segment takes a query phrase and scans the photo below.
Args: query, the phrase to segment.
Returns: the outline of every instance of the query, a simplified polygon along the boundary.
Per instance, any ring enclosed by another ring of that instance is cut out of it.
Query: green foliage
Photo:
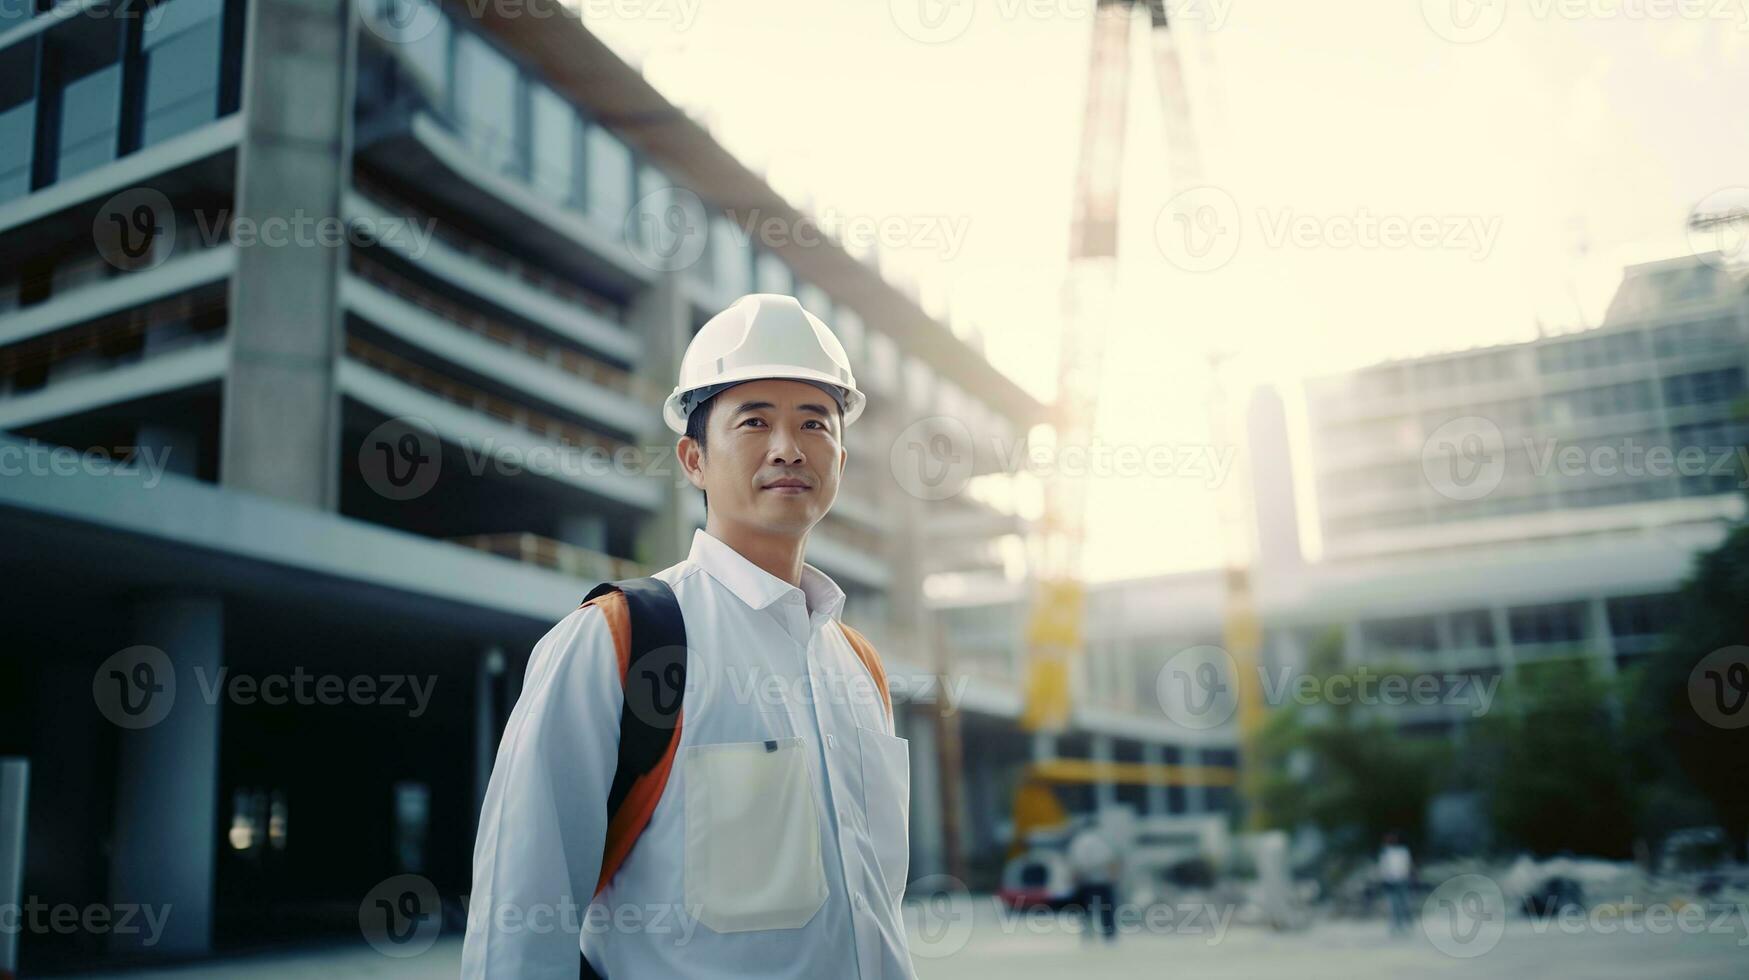
[[[1547,856],[1565,851],[1602,857],[1631,858],[1639,800],[1631,775],[1616,689],[1591,668],[1589,658],[1520,666],[1515,683],[1503,686],[1501,698],[1479,726],[1469,750],[1468,776],[1487,792],[1497,841],[1506,848]]]
[[[1680,592],[1678,621],[1660,654],[1649,659],[1639,673],[1632,708],[1651,767],[1659,768],[1670,782],[1684,781],[1706,799],[1739,855],[1749,843],[1749,727],[1727,728],[1709,722],[1697,709],[1690,690],[1691,676],[1702,659],[1725,647],[1749,645],[1749,525],[1736,525],[1719,547],[1698,557],[1691,575]],[[1707,696],[1703,687],[1696,696]],[[1674,785],[1665,791],[1680,792]]]
[[[1302,704],[1295,702],[1273,709],[1258,734],[1254,749],[1264,771],[1256,786],[1265,826],[1288,829],[1309,825],[1323,833],[1333,863],[1339,867],[1372,857],[1387,831],[1400,831],[1411,847],[1418,845],[1423,816],[1448,767],[1450,747],[1439,741],[1404,738],[1387,715],[1356,704]],[[1340,637],[1327,637],[1314,652],[1308,672],[1322,681],[1350,673],[1340,665]]]

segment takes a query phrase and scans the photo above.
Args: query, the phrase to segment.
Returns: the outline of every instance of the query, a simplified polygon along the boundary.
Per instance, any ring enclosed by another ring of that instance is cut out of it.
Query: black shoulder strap
[[[605,583],[588,592],[585,603],[611,591],[625,595],[630,633],[623,690],[618,757],[607,803],[608,832],[603,854],[604,863],[597,891],[609,881],[646,826],[655,800],[640,800],[636,810],[626,810],[627,799],[642,780],[655,780],[654,791],[659,797],[667,772],[658,772],[670,746],[679,735],[687,667],[686,636],[682,612],[670,586],[658,579],[650,577]],[[579,980],[603,980],[585,957],[580,954]]]

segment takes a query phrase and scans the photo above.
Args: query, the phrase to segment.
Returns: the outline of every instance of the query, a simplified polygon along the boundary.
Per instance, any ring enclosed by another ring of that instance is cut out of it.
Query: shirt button
[[[866,901],[861,893],[858,893],[853,896],[853,905],[859,910],[866,910]]]
[[[826,743],[829,748],[834,746],[834,738],[832,734],[828,733],[826,736]]]

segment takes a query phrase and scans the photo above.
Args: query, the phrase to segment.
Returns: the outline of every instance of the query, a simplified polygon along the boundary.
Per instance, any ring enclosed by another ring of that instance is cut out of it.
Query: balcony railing
[[[645,576],[649,572],[635,562],[558,541],[528,532],[514,532],[450,538],[452,543],[591,581],[614,581]]]
[[[410,279],[389,270],[376,262],[360,260],[355,254],[350,268],[353,274],[455,326],[492,341],[533,359],[620,394],[639,398],[648,403],[660,402],[652,390],[629,372],[595,359],[574,349],[544,340],[528,332],[505,324],[462,304],[446,299],[419,286]]]
[[[435,216],[395,195],[382,184],[363,175],[355,175],[354,187],[372,201],[397,215],[430,228],[435,238],[449,247],[507,276],[515,278],[564,302],[587,310],[603,320],[620,325],[620,310],[605,299],[566,280],[519,259],[509,253],[460,232]]]
[[[224,337],[226,298],[222,292],[181,294],[117,313],[80,326],[53,332],[0,349],[0,391],[16,390],[21,381],[29,390],[52,380],[56,367],[92,357],[117,364],[127,363],[193,343]]]
[[[359,362],[452,403],[516,426],[569,447],[598,449],[610,455],[623,449],[636,449],[632,444],[557,419],[524,406],[461,383],[355,336],[347,336],[346,354]]]

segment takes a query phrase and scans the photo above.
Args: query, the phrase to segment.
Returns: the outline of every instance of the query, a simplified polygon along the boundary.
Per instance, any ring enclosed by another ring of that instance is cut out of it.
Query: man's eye
[[[740,423],[744,426],[756,423],[763,425],[763,420],[758,418],[750,418]]]
[[[812,425],[821,428],[825,428],[824,423],[816,419],[806,421],[805,425]]]

